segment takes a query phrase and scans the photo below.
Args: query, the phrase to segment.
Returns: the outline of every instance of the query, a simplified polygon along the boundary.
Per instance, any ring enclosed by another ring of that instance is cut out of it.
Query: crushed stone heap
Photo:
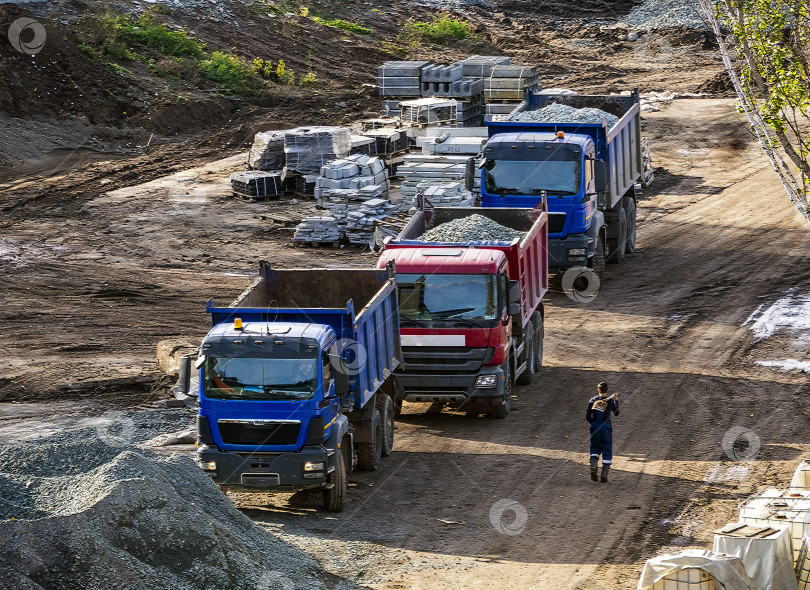
[[[501,225],[496,222],[478,214],[474,214],[467,217],[451,221],[437,226],[426,231],[419,239],[423,241],[450,243],[457,243],[481,241],[510,241],[516,238],[523,238],[524,233]]]
[[[81,588],[89,590],[174,590],[284,588],[355,588],[353,584],[326,573],[313,558],[262,529],[241,513],[190,458],[179,454],[164,456],[131,447],[112,446],[94,436],[92,428],[83,439],[73,434],[58,440],[30,443],[0,443],[0,578],[4,587],[26,590],[49,588]]]
[[[580,123],[601,123],[604,116],[607,117],[608,129],[612,128],[619,120],[616,116],[596,108],[585,108],[579,109],[566,105],[555,103],[538,110],[521,112],[510,116],[508,121],[541,122]]]

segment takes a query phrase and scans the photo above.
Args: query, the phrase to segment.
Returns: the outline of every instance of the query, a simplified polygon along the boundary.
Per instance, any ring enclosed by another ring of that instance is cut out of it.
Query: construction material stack
[[[484,94],[487,102],[502,103],[512,102],[517,103],[521,101],[526,90],[538,90],[538,75],[536,66],[512,65],[498,65],[492,67],[488,76],[484,77]]]
[[[409,155],[404,157],[403,161],[397,168],[397,175],[404,179],[401,184],[400,191],[403,197],[412,198],[416,196],[419,183],[464,182],[468,158],[464,156],[431,156]],[[480,185],[474,183],[472,187],[466,187],[473,192],[480,191]]]
[[[425,61],[388,61],[379,67],[377,80],[380,96],[387,99],[417,98],[421,96],[422,70],[431,62]]]
[[[281,171],[269,172],[254,170],[231,174],[230,178],[233,196],[248,201],[260,201],[270,199],[276,199],[284,193],[283,183],[281,179],[282,175]]]
[[[285,179],[295,176],[295,191],[299,196],[308,197],[314,197],[315,181],[321,168],[326,162],[348,156],[351,150],[351,134],[348,128],[329,126],[316,126],[314,127],[303,127],[290,130],[285,133],[284,140],[285,165],[284,172]]]

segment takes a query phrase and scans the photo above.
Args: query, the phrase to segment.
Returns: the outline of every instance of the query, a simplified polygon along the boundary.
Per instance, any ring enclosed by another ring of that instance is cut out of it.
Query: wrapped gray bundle
[[[284,143],[285,131],[268,131],[266,132],[260,132],[255,135],[253,144],[249,153],[248,163],[250,170],[273,171],[277,171],[282,170],[285,164]]]
[[[284,138],[284,150],[286,161],[286,175],[292,172],[304,175],[315,174],[319,173],[321,167],[328,161],[340,158],[345,158],[351,151],[351,134],[348,128],[333,126],[317,126],[315,127],[298,128],[287,131]]]

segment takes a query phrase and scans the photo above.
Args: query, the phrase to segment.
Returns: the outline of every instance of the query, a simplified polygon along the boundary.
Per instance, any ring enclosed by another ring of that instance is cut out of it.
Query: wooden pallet
[[[291,241],[291,245],[294,247],[324,248],[338,249],[341,244],[339,241],[329,242],[317,242],[295,241]]]
[[[232,195],[234,199],[240,199],[246,202],[262,202],[278,200],[279,196],[278,195],[256,196],[246,195],[241,193],[233,192]]]

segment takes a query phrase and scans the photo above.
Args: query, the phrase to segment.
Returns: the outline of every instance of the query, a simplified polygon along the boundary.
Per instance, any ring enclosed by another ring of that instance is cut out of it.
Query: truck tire
[[[489,413],[492,418],[499,419],[505,419],[509,414],[511,407],[511,397],[512,387],[510,365],[510,361],[508,358],[502,367],[504,374],[504,392],[502,396],[492,402]]]
[[[383,442],[383,430],[382,421],[379,410],[375,407],[372,414],[372,420],[365,426],[370,429],[371,442],[358,443],[358,468],[367,471],[376,471],[381,467],[381,463]]]
[[[516,378],[516,383],[522,385],[528,385],[533,381],[536,371],[535,342],[535,334],[534,327],[531,321],[527,323],[525,336],[524,337],[524,349],[517,364],[526,363],[526,369]]]
[[[597,236],[595,246],[595,250],[593,255],[588,262],[588,266],[593,269],[594,272],[602,283],[604,279],[605,273],[605,254],[602,242],[601,237]]]
[[[625,211],[622,206],[619,211],[618,216],[618,223],[619,237],[615,239],[609,239],[608,242],[610,245],[610,256],[607,262],[618,264],[624,261],[627,239],[627,219]]]
[[[348,479],[346,467],[346,462],[343,450],[338,450],[338,455],[336,468],[328,477],[328,483],[333,485],[331,488],[323,490],[323,496],[324,506],[327,511],[335,513],[340,512],[344,510]]]
[[[381,416],[383,429],[383,437],[382,456],[387,457],[391,455],[393,449],[394,439],[395,411],[393,401],[389,395],[378,393],[376,404]]]
[[[636,236],[637,226],[636,222],[637,212],[637,207],[633,198],[629,197],[624,197],[623,203],[627,219],[627,235],[625,251],[628,254],[635,252],[636,244]]]
[[[535,334],[535,363],[536,371],[539,371],[542,366],[543,358],[544,325],[544,322],[542,314],[535,312],[532,317],[532,322],[534,326]]]

